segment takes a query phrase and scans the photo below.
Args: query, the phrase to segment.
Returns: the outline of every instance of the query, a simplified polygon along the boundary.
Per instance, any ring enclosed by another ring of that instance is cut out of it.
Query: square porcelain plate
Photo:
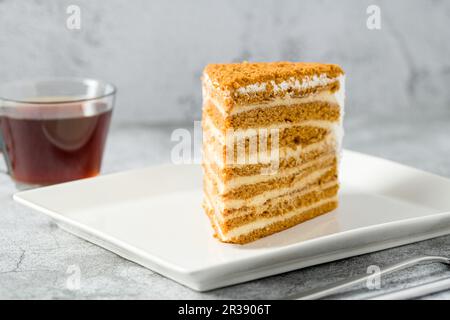
[[[450,233],[450,180],[385,160],[345,150],[341,166],[341,179],[340,206],[337,210],[287,230],[246,245],[223,244],[212,237],[212,230],[201,206],[201,171],[199,165],[167,165],[108,175],[21,192],[14,195],[15,200],[51,217],[64,229],[191,288],[202,291],[239,283],[317,264],[426,239]]]

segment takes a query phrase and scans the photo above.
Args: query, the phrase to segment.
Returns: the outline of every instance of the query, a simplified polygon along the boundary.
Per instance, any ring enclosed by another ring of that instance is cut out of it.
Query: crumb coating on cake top
[[[210,64],[205,67],[204,72],[209,78],[213,86],[218,89],[225,91],[230,91],[253,84],[267,82],[272,80],[276,83],[280,83],[291,78],[301,79],[307,77],[318,76],[323,74],[332,79],[344,74],[340,66],[333,64],[312,63],[304,62],[257,62],[253,63],[247,62],[241,63],[217,64]]]

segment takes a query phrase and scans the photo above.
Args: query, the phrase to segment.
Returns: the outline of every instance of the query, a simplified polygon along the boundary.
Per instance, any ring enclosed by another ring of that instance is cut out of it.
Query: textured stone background
[[[0,81],[35,76],[86,76],[102,78],[116,83],[120,90],[113,128],[108,139],[103,168],[104,174],[170,161],[170,133],[179,126],[192,127],[192,121],[200,117],[199,75],[207,62],[250,60],[313,60],[340,63],[348,74],[345,146],[450,177],[450,42],[450,2],[418,0],[376,1],[221,1],[191,0],[187,1],[137,0],[82,1],[48,0],[44,1],[0,0]],[[306,289],[321,287],[356,274],[364,274],[370,264],[382,266],[421,254],[450,255],[450,236],[443,237],[313,267],[201,294],[197,293],[59,229],[45,216],[13,202],[11,195],[16,189],[10,178],[0,174],[0,298],[242,298],[282,298]],[[383,279],[381,293],[450,276],[449,268],[429,263]],[[70,31],[65,26],[67,4],[79,4],[82,11],[82,30]],[[381,6],[382,30],[372,32],[366,28],[366,8],[370,3]],[[81,268],[81,288],[74,291],[67,289],[68,268],[71,264]],[[374,293],[362,289],[341,295],[336,298],[365,297]],[[450,291],[424,298],[450,298]]]
[[[395,1],[327,0],[255,1],[161,0],[100,1],[80,0],[46,0],[34,1],[0,0],[0,80],[52,75],[97,77],[114,82],[119,87],[120,93],[114,122],[142,122],[146,123],[189,122],[200,117],[200,92],[199,79],[203,66],[210,62],[288,60],[320,61],[340,63],[348,74],[347,122],[356,121],[366,117],[417,117],[421,118],[450,117],[450,42],[450,5],[449,1],[401,0]],[[382,30],[368,30],[366,26],[366,9],[369,4],[381,6]],[[77,3],[81,9],[81,30],[66,29],[66,6]]]

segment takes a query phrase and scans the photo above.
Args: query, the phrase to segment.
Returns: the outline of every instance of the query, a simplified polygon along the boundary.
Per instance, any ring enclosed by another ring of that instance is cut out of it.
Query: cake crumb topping
[[[210,64],[206,66],[204,73],[209,79],[215,88],[225,91],[233,91],[243,87],[254,85],[259,86],[263,83],[272,81],[276,84],[280,84],[286,81],[290,81],[293,79],[298,79],[318,77],[325,75],[329,78],[336,78],[344,73],[340,66],[333,64],[312,63],[302,62],[256,62],[252,63],[248,62],[239,63],[217,64]]]

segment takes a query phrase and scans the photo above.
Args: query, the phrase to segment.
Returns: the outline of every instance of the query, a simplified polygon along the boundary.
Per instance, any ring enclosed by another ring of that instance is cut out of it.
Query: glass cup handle
[[[0,150],[1,152],[6,165],[6,170],[0,169],[0,173],[2,173],[10,175],[11,169],[11,165],[10,160],[6,151],[6,150],[2,134],[0,131]]]

